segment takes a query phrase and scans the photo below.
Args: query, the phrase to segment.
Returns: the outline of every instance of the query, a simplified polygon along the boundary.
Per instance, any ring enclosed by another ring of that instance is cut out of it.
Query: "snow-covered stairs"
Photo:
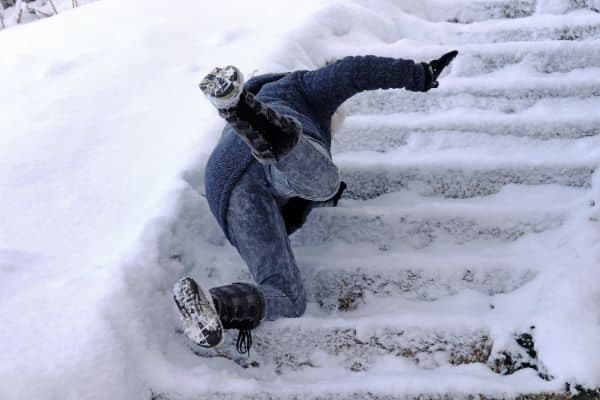
[[[422,2],[402,2],[400,6],[437,30],[435,22],[444,22],[445,35],[439,45],[418,49],[419,58],[455,48],[461,51],[448,76],[441,79],[441,88],[424,94],[395,90],[362,93],[347,102],[348,119],[333,145],[333,154],[349,187],[338,207],[314,209],[303,229],[291,237],[309,294],[309,307],[304,317],[265,323],[254,332],[254,346],[250,357],[236,355],[234,334],[218,351],[195,350],[208,360],[222,359],[239,365],[243,375],[258,382],[255,392],[217,391],[184,398],[255,399],[380,399],[403,398],[434,399],[478,398],[493,399],[569,399],[564,382],[553,382],[552,371],[547,371],[534,350],[535,329],[496,307],[499,297],[504,303],[542,273],[552,248],[561,246],[558,233],[575,209],[589,206],[586,199],[597,160],[585,151],[600,147],[600,17],[594,0],[565,0],[558,15],[543,14],[544,7],[533,0],[452,1],[431,0]],[[179,399],[177,394],[156,394],[155,399]]]
[[[445,21],[468,24],[476,22],[487,22],[488,20],[521,18],[533,16],[538,8],[545,10],[564,13],[582,8],[597,11],[600,6],[595,0],[566,0],[562,1],[528,0],[456,0],[449,4],[441,0],[429,0],[421,2],[405,2],[400,4],[404,10],[424,19],[439,22]]]
[[[539,160],[530,159],[525,153],[518,157],[499,148],[497,152],[484,154],[490,157],[486,160],[467,160],[459,154],[437,154],[433,151],[422,157],[431,157],[431,160],[419,160],[414,157],[399,160],[395,163],[387,162],[373,163],[370,168],[365,168],[368,163],[348,162],[344,176],[349,185],[348,194],[353,198],[366,199],[407,188],[409,183],[420,186],[425,194],[442,196],[452,198],[466,198],[496,193],[506,184],[557,184],[578,187],[589,187],[594,166],[591,162],[587,165],[580,160],[572,158],[562,160],[555,158],[545,150],[540,156]],[[480,148],[472,150],[475,156],[481,156]],[[507,155],[505,160],[495,159],[503,154]],[[455,161],[455,165],[447,166],[450,161]],[[441,156],[449,160],[445,164]],[[561,153],[561,158],[565,157],[565,153]],[[435,155],[441,157],[436,160]],[[524,143],[525,148],[530,150]]]

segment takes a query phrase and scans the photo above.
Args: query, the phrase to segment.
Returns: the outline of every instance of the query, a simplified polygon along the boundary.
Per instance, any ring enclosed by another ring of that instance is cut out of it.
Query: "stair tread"
[[[430,370],[417,369],[409,362],[402,360],[388,360],[384,359],[358,379],[348,379],[347,372],[342,372],[338,375],[324,377],[318,367],[296,375],[286,382],[291,385],[290,390],[296,389],[303,391],[301,387],[307,385],[306,389],[310,390],[321,383],[327,385],[327,389],[321,387],[321,390],[345,394],[367,390],[374,393],[406,394],[437,393],[452,394],[483,393],[505,395],[516,395],[528,391],[534,392],[555,391],[560,391],[564,388],[555,383],[543,381],[529,373],[519,374],[499,380],[497,375],[487,370],[485,366],[476,364],[468,365],[442,367]],[[301,382],[293,384],[296,379]],[[427,391],[422,388],[432,388]]]
[[[495,43],[481,43],[465,44],[461,46],[462,51],[467,54],[478,53],[484,53],[504,52],[512,54],[516,56],[530,54],[533,52],[538,54],[546,52],[560,51],[564,49],[587,51],[592,52],[600,46],[600,38],[598,39],[592,39],[584,41],[546,40],[532,42],[528,41],[497,42]]]
[[[546,113],[553,122],[573,121],[575,114],[569,115],[563,112],[567,107],[579,112],[579,107],[589,101],[596,101],[600,94],[600,68],[590,68],[583,71],[564,73],[552,73],[545,77],[536,76],[517,79],[511,78],[508,84],[503,84],[504,80],[494,75],[464,78],[458,77],[446,77],[438,89],[424,93],[409,92],[403,89],[395,89],[368,91],[360,93],[348,100],[345,106],[348,117],[368,115],[378,122],[382,115],[410,113],[432,114],[457,109],[466,109],[483,110],[488,118],[494,115],[513,118],[518,121],[527,115],[528,110],[545,106],[548,111],[559,110],[559,115]],[[535,115],[528,117],[533,121],[546,121]],[[580,116],[588,120],[594,120],[594,112],[587,116]],[[589,108],[591,112],[596,107],[597,103]],[[472,121],[467,113],[465,121]]]
[[[489,124],[510,122],[515,123],[537,124],[542,123],[546,125],[551,124],[587,122],[599,123],[600,119],[596,112],[600,106],[600,96],[585,99],[575,98],[542,99],[526,109],[513,112],[502,112],[495,110],[488,111],[459,106],[455,108],[428,113],[418,112],[404,112],[400,110],[385,114],[355,114],[348,117],[349,121],[356,123],[364,123],[368,120],[376,124],[387,124],[415,126],[430,125],[431,123],[447,125],[450,131],[454,125],[467,124],[471,125],[475,122],[480,126],[484,127]],[[472,115],[469,111],[477,111],[477,115]],[[587,112],[586,116],[581,114]]]
[[[512,399],[518,395],[530,393],[564,393],[564,386],[556,382],[545,381],[536,376],[534,371],[524,371],[508,376],[500,377],[481,364],[468,364],[453,366],[443,366],[427,370],[415,366],[411,361],[390,357],[384,357],[369,370],[351,373],[355,379],[349,379],[348,370],[330,363],[325,355],[318,360],[319,364],[314,367],[306,367],[294,372],[288,372],[281,376],[255,377],[247,373],[236,376],[234,389],[231,380],[225,379],[212,383],[210,390],[198,397],[191,391],[174,390],[174,397],[170,397],[167,391],[155,400],[193,400],[203,398],[215,398],[219,395],[231,395],[230,399],[268,399],[271,392],[278,399],[361,399],[390,399],[418,398],[423,400],[466,399],[471,395],[478,399],[480,394],[491,400]]]
[[[594,63],[582,62],[586,60],[598,60],[597,52],[600,47],[600,37],[582,41],[560,40],[551,39],[535,41],[523,41],[519,40],[488,43],[473,43],[457,44],[460,55],[452,62],[451,69],[455,68],[458,64],[463,64],[465,59],[472,60],[483,57],[492,57],[501,62],[511,63],[522,60],[527,57],[551,57],[554,62],[554,67],[561,67],[556,57],[561,53],[572,56],[581,55],[583,59],[571,61],[582,61],[580,68],[595,68],[600,67]],[[431,41],[424,42],[408,39],[407,41],[384,45],[380,47],[378,53],[382,55],[394,56],[401,47],[403,58],[418,60],[428,60],[436,57],[448,50],[449,45],[437,42],[433,45]],[[545,72],[566,72],[570,69],[560,69]]]
[[[424,196],[415,191],[400,191],[386,194],[370,200],[350,200],[342,199],[339,203],[337,208],[322,208],[322,210],[351,210],[358,209],[370,213],[387,212],[393,209],[392,213],[425,212],[434,215],[440,212],[454,211],[458,212],[467,211],[475,213],[479,211],[509,211],[543,213],[551,211],[561,211],[575,204],[585,202],[585,196],[589,191],[583,188],[569,187],[557,185],[519,185],[511,184],[505,186],[497,193],[492,195],[465,199],[449,199],[431,196]],[[552,203],[548,204],[548,199],[552,199]],[[515,205],[514,199],[518,199]]]
[[[438,271],[441,273],[448,272],[456,268],[462,270],[467,266],[474,268],[494,267],[503,266],[514,269],[537,269],[543,266],[528,260],[523,262],[523,255],[532,251],[534,243],[493,243],[483,241],[463,244],[443,243],[433,244],[427,251],[401,248],[381,249],[371,244],[362,244],[332,243],[325,246],[314,246],[297,250],[297,258],[302,263],[310,262],[317,269],[336,271],[355,270],[360,267],[362,272],[371,273],[397,272],[401,269],[409,268],[413,269]]]
[[[561,15],[543,14],[537,14],[517,19],[503,19],[474,22],[466,25],[457,25],[453,34],[460,35],[464,35],[464,41],[472,40],[473,36],[479,34],[483,39],[491,37],[496,39],[501,33],[514,40],[518,38],[509,34],[514,32],[521,34],[520,40],[523,40],[523,32],[528,33],[543,40],[545,36],[538,36],[541,31],[553,29],[566,29],[589,28],[596,32],[600,27],[600,15],[590,10],[579,10],[570,13]],[[453,43],[450,41],[446,41],[448,44]],[[529,40],[536,40],[528,37]],[[563,33],[568,35],[568,31]],[[570,36],[564,36],[566,39]]]
[[[575,88],[584,87],[589,87],[598,88],[597,84],[600,80],[597,74],[600,72],[600,68],[596,67],[588,67],[581,70],[565,72],[556,72],[544,74],[531,74],[519,76],[512,76],[510,80],[502,81],[494,78],[494,76],[456,77],[452,76],[451,79],[445,79],[444,84],[432,92],[428,92],[427,95],[449,92],[466,93],[474,92],[484,94],[491,92],[490,94],[495,94],[501,91],[512,92],[524,90],[546,90],[554,88],[567,89],[574,86]],[[393,94],[403,89],[390,89],[388,93]],[[377,90],[370,93],[380,93]],[[366,96],[370,92],[364,92]]]
[[[441,199],[437,197],[426,198],[413,194],[402,200],[403,193],[378,194],[382,198],[366,201],[341,200],[337,207],[326,207],[314,209],[309,215],[305,224],[291,239],[293,244],[299,246],[323,245],[338,241],[350,243],[373,243],[385,248],[392,246],[398,241],[413,248],[424,249],[439,240],[443,240],[459,244],[482,240],[512,242],[528,234],[551,231],[561,226],[575,207],[589,207],[589,200],[585,196],[586,190],[581,188],[563,187],[556,185],[541,186],[529,191],[525,184],[501,189],[499,194],[469,199]],[[517,202],[506,202],[510,194],[523,197]],[[547,204],[551,198],[553,203]]]
[[[425,135],[415,134],[408,137],[405,145],[383,152],[368,150],[356,151],[334,152],[334,159],[341,169],[350,168],[379,168],[421,166],[442,166],[446,169],[466,169],[470,167],[481,169],[495,169],[500,167],[525,168],[542,166],[584,167],[595,166],[597,149],[600,148],[600,135],[572,140],[554,139],[543,141],[525,137],[491,136],[465,132],[453,135],[447,135],[442,132]]]
[[[269,330],[309,330],[356,329],[366,335],[374,334],[381,329],[388,328],[404,330],[410,330],[417,333],[432,330],[439,330],[451,335],[461,334],[462,332],[487,331],[491,325],[496,324],[502,321],[506,322],[518,320],[517,312],[511,315],[511,310],[503,310],[489,307],[496,302],[493,297],[470,290],[466,290],[456,295],[444,298],[444,301],[423,301],[399,297],[381,297],[368,296],[363,305],[355,310],[340,312],[332,314],[319,308],[316,304],[309,304],[306,314],[299,318],[282,319],[271,322],[262,329]],[[390,298],[395,300],[390,302]]]

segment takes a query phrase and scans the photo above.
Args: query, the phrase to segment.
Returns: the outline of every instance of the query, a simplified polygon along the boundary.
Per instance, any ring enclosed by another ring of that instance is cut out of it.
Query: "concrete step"
[[[440,0],[428,0],[421,2],[404,4],[402,7],[406,12],[431,21],[439,22],[444,21],[456,23],[471,23],[479,21],[486,21],[492,19],[519,18],[527,17],[533,15],[535,11],[535,0],[513,0],[491,1],[471,1],[463,0],[453,3],[453,7],[449,7]]]
[[[530,73],[541,73],[568,72],[573,70],[594,67],[600,67],[600,41],[596,40],[579,42],[571,41],[508,42],[492,44],[479,44],[459,46],[460,56],[453,61],[451,68],[453,76],[461,77],[478,76],[513,67],[518,66],[521,74],[525,72]]]
[[[486,318],[491,318],[496,312],[491,306],[494,302],[484,295],[476,299],[471,295],[454,297],[441,307],[432,307],[432,303],[414,302],[399,299],[392,304],[388,301],[371,300],[369,307],[360,312],[346,312],[339,317],[329,314],[324,314],[313,304],[309,305],[306,315],[300,318],[281,319],[261,324],[253,333],[253,344],[251,357],[238,355],[234,344],[238,332],[228,331],[224,344],[215,349],[207,350],[196,348],[196,353],[203,357],[229,359],[246,368],[258,368],[263,378],[270,373],[280,374],[307,368],[319,368],[322,357],[347,371],[366,371],[383,357],[391,357],[402,363],[409,360],[418,367],[427,369],[447,365],[457,365],[471,363],[486,363],[490,355],[492,343],[486,325]]]
[[[507,82],[499,79],[479,78],[449,78],[444,80],[439,88],[425,93],[412,92],[401,89],[367,91],[354,96],[345,103],[346,115],[374,115],[404,113],[424,113],[428,114],[455,109],[473,109],[490,113],[495,112],[506,115],[512,115],[537,105],[541,107],[563,107],[570,104],[583,105],[587,102],[595,103],[600,95],[600,69],[590,68],[584,73],[549,74],[545,77],[525,78],[514,78]],[[421,116],[420,120],[424,120],[426,116]]]
[[[530,16],[534,14],[536,10],[536,0],[494,0],[490,1],[480,0],[473,1],[465,0],[454,1],[451,7],[448,7],[448,3],[443,0],[427,0],[419,2],[404,2],[401,6],[405,11],[409,13],[431,21],[444,21],[456,23],[470,23],[495,19],[518,18],[522,18]],[[595,11],[597,6],[593,0],[566,0],[562,6],[553,8],[543,7],[539,10],[543,12],[564,13],[579,9],[589,9]]]
[[[401,248],[381,248],[371,245],[337,243],[326,246],[295,249],[297,259],[302,271],[309,300],[328,312],[355,310],[366,305],[371,298],[392,297],[401,297],[414,300],[434,301],[469,290],[491,296],[516,290],[534,278],[543,265],[533,265],[522,261],[526,253],[533,251],[530,244],[525,251],[516,246],[505,243],[494,245],[477,241],[477,245],[433,245],[426,251]]]
[[[552,115],[533,117],[527,115],[490,113],[473,109],[469,114],[459,110],[446,111],[427,115],[414,113],[374,116],[356,116],[348,117],[332,144],[333,153],[370,151],[387,152],[417,140],[424,141],[429,137],[434,141],[441,136],[448,136],[450,141],[465,138],[480,143],[486,140],[494,144],[494,139],[487,140],[486,136],[510,136],[545,140],[552,139],[578,139],[600,134],[600,116],[591,113],[587,118],[565,115]],[[533,148],[544,145],[532,143]]]
[[[449,365],[425,369],[424,359],[419,366],[415,361],[403,359],[392,354],[384,355],[365,369],[361,369],[362,365],[354,364],[355,370],[343,368],[339,365],[337,357],[330,357],[321,350],[315,348],[310,360],[296,369],[283,368],[278,371],[267,370],[259,361],[246,361],[244,368],[234,371],[226,367],[226,357],[203,358],[206,364],[222,368],[224,378],[210,382],[210,386],[192,385],[181,386],[181,379],[161,383],[160,389],[153,389],[152,400],[234,399],[310,399],[314,400],[335,399],[359,399],[452,400],[471,400],[475,399],[496,400],[594,400],[598,397],[576,397],[574,393],[568,393],[564,384],[546,381],[538,377],[531,371],[523,371],[518,375],[499,377],[481,363]],[[438,354],[441,359],[451,344],[446,343]],[[286,364],[290,363],[292,355],[288,354]],[[375,346],[386,347],[383,343],[378,342]],[[362,343],[364,338],[352,339]]]
[[[493,300],[487,296],[466,293],[446,299],[443,304],[399,299],[393,302],[386,300],[370,300],[370,308],[357,312],[343,313],[343,318],[323,313],[312,304],[304,317],[263,322],[253,333],[253,346],[251,355],[241,355],[236,352],[235,340],[237,332],[227,331],[224,344],[211,350],[194,347],[193,351],[208,365],[221,365],[231,371],[236,364],[244,368],[238,371],[245,379],[256,379],[262,382],[268,382],[277,379],[281,382],[297,382],[308,374],[325,374],[329,379],[338,375],[348,378],[351,373],[365,374],[378,373],[382,362],[388,370],[409,369],[417,376],[438,371],[448,374],[459,368],[464,375],[470,368],[474,368],[496,382],[513,379],[509,376],[501,380],[493,373],[500,366],[513,366],[521,370],[523,365],[512,364],[510,359],[500,358],[491,350],[493,345],[488,326],[495,324],[512,324],[513,311],[496,308]],[[536,371],[529,369],[527,383],[534,382],[548,386],[553,383],[538,380]],[[515,355],[525,351],[524,347],[511,350]],[[182,334],[180,340],[185,341]]]
[[[466,25],[458,24],[450,26],[452,34],[440,38],[439,43],[452,44],[492,43],[518,41],[569,40],[574,41],[598,38],[600,34],[600,13],[582,10],[565,15],[534,15],[530,17],[515,19],[505,19],[493,21],[478,22]]]
[[[419,61],[429,61],[438,57],[453,48],[457,49],[460,53],[452,63],[442,74],[440,83],[446,81],[450,78],[483,77],[492,80],[496,79],[508,82],[521,77],[538,77],[553,73],[564,73],[578,71],[585,74],[587,68],[600,68],[600,39],[580,41],[548,40],[529,42],[522,41],[491,43],[457,44],[441,44],[432,45],[430,40],[424,41],[410,41],[388,44],[381,46],[377,49],[377,54],[382,56],[397,57]]]
[[[552,184],[589,188],[592,174],[597,166],[594,156],[598,136],[574,141],[558,140],[539,141],[525,138],[503,137],[460,133],[450,135],[442,133],[409,135],[406,145],[384,153],[368,151],[337,153],[338,144],[334,144],[334,159],[341,170],[342,178],[349,186],[344,196],[354,199],[369,199],[388,193],[409,189],[428,196],[441,196],[449,198],[468,198],[496,193],[507,184],[524,184],[529,185]]]
[[[497,193],[506,185],[513,184],[541,185],[546,184],[558,184],[573,187],[589,188],[595,166],[558,164],[532,167],[507,165],[494,167],[487,166],[463,168],[459,167],[450,167],[446,164],[425,164],[409,166],[380,165],[376,168],[362,170],[345,162],[341,177],[349,186],[344,195],[349,198],[356,199],[371,199],[389,193],[409,189],[417,189],[425,195],[442,196],[448,198],[469,198]]]
[[[564,220],[564,215],[548,213],[522,215],[517,217],[511,212],[495,213],[489,218],[476,218],[469,215],[434,215],[394,212],[380,210],[364,209],[351,212],[341,209],[334,210],[317,210],[312,213],[301,231],[293,236],[292,243],[297,246],[311,246],[338,241],[349,243],[358,243],[367,242],[376,244],[382,247],[391,246],[394,242],[401,241],[415,249],[424,249],[439,239],[459,244],[475,240],[488,240],[513,241],[528,233],[537,233],[560,226]]]
[[[375,379],[381,387],[374,387],[374,385],[365,385],[369,388],[359,388],[352,384],[350,392],[347,381],[343,379],[330,383],[332,387],[327,389],[319,387],[313,389],[310,385],[286,384],[286,390],[276,389],[270,392],[262,391],[241,393],[231,392],[208,392],[200,395],[182,396],[176,393],[153,393],[151,400],[193,400],[208,399],[231,400],[261,400],[265,399],[298,400],[403,400],[472,400],[476,399],[489,400],[581,400],[579,396],[558,391],[521,394],[495,394],[489,389],[483,389],[487,380],[481,379],[482,391],[453,390],[446,393],[435,393],[424,391],[416,391],[404,394],[398,394],[404,392],[398,384],[398,380],[385,375],[386,380],[378,379],[378,375],[373,376],[362,376],[361,379]],[[409,381],[402,379],[402,384],[414,384],[418,381],[427,386],[426,382],[419,379]],[[464,382],[465,375],[456,374],[456,381]],[[435,376],[428,376],[427,380],[436,380]],[[450,382],[444,381],[450,388],[454,389]],[[598,397],[589,397],[589,400],[597,400]],[[392,387],[388,384],[393,382]]]
[[[502,242],[513,241],[528,233],[538,233],[560,226],[572,207],[584,207],[586,191],[580,189],[554,186],[530,188],[524,185],[506,188],[496,195],[483,198],[461,199],[444,199],[415,195],[411,193],[393,193],[371,201],[343,201],[335,208],[318,208],[312,211],[302,229],[290,238],[295,246],[318,246],[339,241],[352,244],[365,242],[382,247],[391,247],[397,242],[416,249],[424,249],[439,240],[445,243],[461,244],[477,240],[484,241],[493,240]],[[520,199],[516,205],[514,199]]]

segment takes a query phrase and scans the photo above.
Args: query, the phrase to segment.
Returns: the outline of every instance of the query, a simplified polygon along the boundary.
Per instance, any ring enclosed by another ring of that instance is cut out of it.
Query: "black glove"
[[[433,88],[437,88],[439,85],[438,79],[441,73],[446,66],[458,55],[458,51],[454,50],[445,54],[438,59],[431,61],[427,64],[429,75],[430,73],[428,84],[429,82],[428,89]]]

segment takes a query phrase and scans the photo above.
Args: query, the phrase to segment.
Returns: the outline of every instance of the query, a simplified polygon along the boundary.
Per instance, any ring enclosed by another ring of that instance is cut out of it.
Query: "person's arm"
[[[426,91],[431,88],[432,76],[427,63],[416,63],[411,60],[407,60],[369,55],[367,56],[352,56],[346,57],[325,67],[312,71],[305,71],[300,80],[301,89],[309,102],[316,108],[325,113],[332,114],[345,100],[362,91],[380,89],[403,88],[412,91]]]

